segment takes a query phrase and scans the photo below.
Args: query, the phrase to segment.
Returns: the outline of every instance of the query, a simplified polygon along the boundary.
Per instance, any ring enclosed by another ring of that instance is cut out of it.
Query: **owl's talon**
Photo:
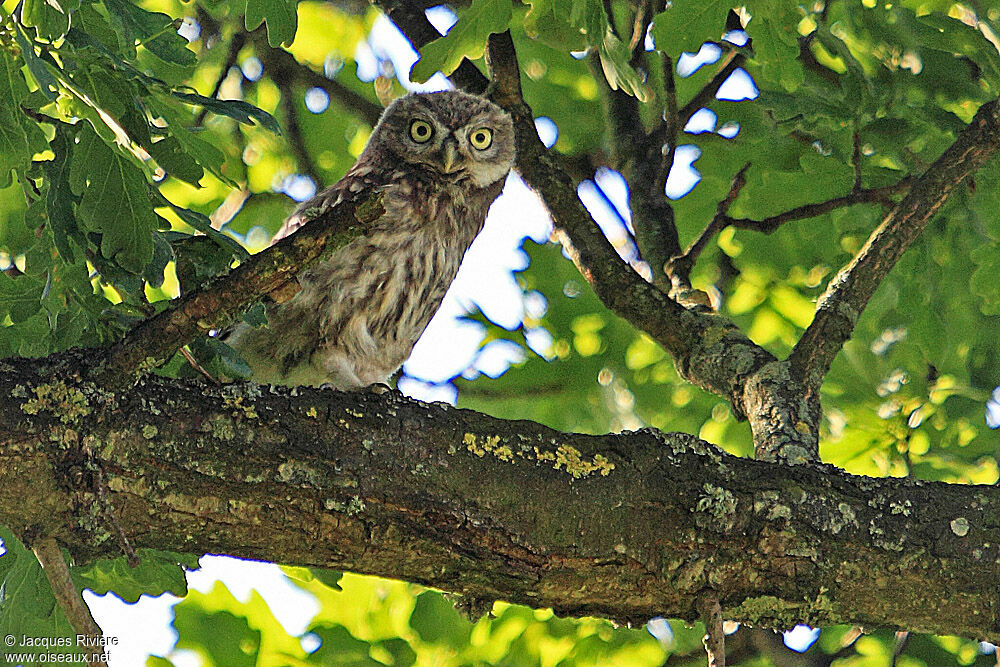
[[[384,383],[374,383],[368,386],[363,390],[373,393],[377,395],[383,395],[387,393],[392,391],[392,389],[388,384]]]

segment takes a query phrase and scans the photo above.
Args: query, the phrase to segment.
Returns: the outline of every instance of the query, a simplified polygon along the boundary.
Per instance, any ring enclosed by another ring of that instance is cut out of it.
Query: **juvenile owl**
[[[359,238],[298,275],[301,290],[285,303],[268,305],[268,326],[256,328],[241,323],[226,339],[250,365],[257,382],[291,385],[327,385],[344,391],[387,381],[402,365],[439,306],[469,246],[483,226],[488,208],[500,193],[515,156],[512,120],[506,112],[483,98],[456,91],[404,96],[386,108],[362,154],[342,179],[299,207],[274,237],[277,241],[340,201],[363,201],[380,191],[385,212],[365,237]]]

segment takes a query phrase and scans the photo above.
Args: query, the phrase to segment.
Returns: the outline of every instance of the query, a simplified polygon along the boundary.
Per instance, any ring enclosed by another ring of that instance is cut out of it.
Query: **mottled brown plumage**
[[[507,113],[487,100],[454,90],[400,98],[386,109],[360,158],[342,179],[299,207],[276,235],[275,240],[291,233],[306,221],[342,201],[362,201],[381,191],[386,212],[367,236],[354,241],[298,276],[302,289],[288,302],[268,306],[268,326],[257,329],[242,323],[226,340],[248,361],[258,382],[352,389],[387,381],[400,367],[439,306],[470,244],[482,228],[488,207],[499,194],[515,156],[512,123]]]

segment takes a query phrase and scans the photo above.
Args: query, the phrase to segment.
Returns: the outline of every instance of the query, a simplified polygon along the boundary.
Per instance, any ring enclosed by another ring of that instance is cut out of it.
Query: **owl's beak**
[[[445,174],[446,173],[451,173],[459,157],[457,144],[454,139],[449,138],[445,140],[442,149],[442,161]]]

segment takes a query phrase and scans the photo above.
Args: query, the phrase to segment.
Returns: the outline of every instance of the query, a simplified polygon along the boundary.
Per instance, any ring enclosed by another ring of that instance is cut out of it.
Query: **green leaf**
[[[87,242],[78,226],[73,206],[76,199],[69,182],[73,136],[63,125],[58,125],[54,137],[50,143],[54,156],[53,160],[42,163],[48,186],[46,192],[46,212],[56,248],[63,260],[69,263],[74,262],[74,254],[69,242],[70,237],[81,248],[86,248]]]
[[[93,132],[83,131],[79,144],[75,148],[70,173],[70,183],[74,192],[82,197],[77,210],[79,219],[89,230],[102,233],[101,252],[106,259],[112,259],[125,269],[137,274],[152,260],[153,250],[152,233],[157,229],[157,219],[152,209],[145,177],[134,165],[109,147]]]
[[[226,611],[208,612],[193,606],[176,605],[173,625],[179,635],[177,647],[194,650],[209,660],[208,664],[220,667],[254,667],[258,664],[257,657],[261,641],[261,632],[250,627],[247,619]]]
[[[242,100],[221,100],[200,95],[196,93],[174,91],[173,95],[189,104],[200,106],[216,114],[225,115],[245,124],[253,125],[255,121],[262,126],[276,134],[281,134],[281,127],[275,118],[267,112]]]
[[[1000,315],[1000,243],[986,243],[972,252],[970,258],[976,267],[970,278],[970,288],[981,300],[980,308],[983,314],[993,316]]]
[[[290,45],[294,39],[297,28],[297,0],[246,0],[245,11],[245,25],[248,31],[254,30],[266,21],[269,46],[276,48],[282,45]]]
[[[160,166],[170,175],[187,182],[197,187],[204,174],[204,169],[189,155],[183,149],[178,139],[172,135],[161,140],[150,144],[147,149]]]
[[[475,60],[483,56],[489,34],[502,32],[508,29],[512,16],[512,6],[510,0],[473,0],[468,8],[459,12],[458,20],[447,34],[428,43],[420,50],[421,58],[414,66],[410,74],[412,80],[420,82],[427,81],[437,70],[449,75],[457,69],[463,59]]]
[[[753,43],[755,61],[761,65],[761,71],[757,81],[762,77],[779,84],[786,91],[795,92],[804,80],[804,70],[798,59],[799,50],[797,24],[801,19],[801,15],[787,7],[784,3],[778,2],[766,9],[754,7],[757,13],[747,26],[747,31]]]
[[[34,555],[5,527],[0,526],[0,537],[6,552],[0,558],[0,635],[11,635],[15,637],[74,637],[74,632],[58,605],[42,569]],[[22,647],[25,652],[36,654],[48,652],[43,648],[36,650],[29,647]],[[75,653],[72,642],[63,652]]]
[[[209,218],[201,213],[178,206],[165,198],[158,189],[152,188],[150,194],[156,204],[170,207],[185,222],[198,231],[202,232],[220,247],[226,249],[233,256],[241,261],[250,258],[249,252],[234,239],[214,228]]]
[[[254,327],[259,327],[266,326],[268,322],[265,303],[261,302],[258,302],[244,313],[243,317],[243,321]]]
[[[628,45],[621,41],[613,32],[608,25],[598,51],[604,75],[613,90],[621,89],[635,97],[641,101],[646,102],[651,99],[651,93],[643,83],[639,75],[629,62],[631,55]]]
[[[39,312],[41,308],[41,300],[45,285],[44,281],[29,275],[11,277],[0,271],[0,321],[5,316],[9,316],[13,322],[17,323],[25,320]]]
[[[472,624],[458,613],[451,602],[440,593],[435,591],[426,591],[417,596],[409,624],[425,642],[449,646],[459,648],[468,642]]]
[[[21,124],[19,104],[28,94],[27,86],[20,71],[20,65],[6,50],[0,49],[0,100],[4,100],[0,105],[0,188],[6,188],[12,181],[11,170],[25,168],[31,157],[26,133]]]
[[[214,337],[203,337],[192,342],[189,347],[192,354],[205,370],[215,377],[222,377],[234,379],[249,379],[252,375],[252,369],[232,347]]]
[[[705,41],[717,41],[725,31],[727,14],[734,4],[730,1],[720,0],[675,0],[669,8],[655,16],[652,30],[652,34],[656,48],[677,58],[681,52],[697,52]]]
[[[198,569],[198,556],[141,548],[136,551],[140,563],[133,569],[124,555],[114,559],[100,558],[84,566],[71,568],[71,574],[78,589],[88,588],[101,595],[111,591],[128,603],[135,603],[141,595],[157,596],[167,592],[183,598],[187,593],[185,570]]]
[[[150,12],[135,5],[129,0],[103,0],[110,16],[123,36],[127,57],[135,58],[135,43],[140,42],[145,48],[165,62],[186,66],[196,63],[196,54],[187,47],[187,41],[177,33],[177,29],[174,19],[165,14],[157,12]]]
[[[348,665],[360,667],[378,667],[383,664],[370,657],[371,644],[353,636],[348,629],[341,625],[317,625],[310,628],[310,631],[320,637],[322,643],[319,649],[309,655],[307,664],[324,665]]]
[[[35,52],[32,41],[26,38],[22,30],[18,28],[14,32],[15,39],[21,50],[21,54],[25,61],[40,90],[50,101],[55,100],[59,87],[55,77],[39,56]]]
[[[39,37],[51,42],[61,38],[69,28],[71,14],[80,6],[80,0],[60,0],[60,2],[53,2],[49,0],[24,0],[21,12],[22,25],[35,28]]]

